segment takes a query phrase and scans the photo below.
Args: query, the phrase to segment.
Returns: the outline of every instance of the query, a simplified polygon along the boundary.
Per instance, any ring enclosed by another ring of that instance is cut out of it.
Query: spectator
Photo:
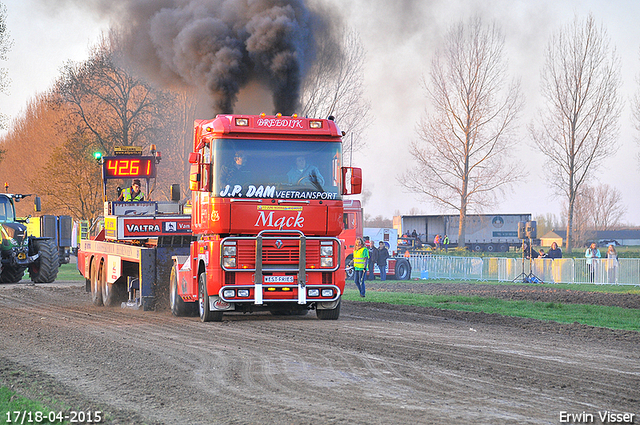
[[[446,253],[447,252],[448,254],[448,247],[450,243],[450,241],[447,234],[444,235],[443,244]]]
[[[369,245],[369,253],[368,270],[369,276],[367,277],[371,280],[375,280],[375,276],[374,272],[375,264],[377,264],[378,256],[378,251],[373,242],[374,241],[368,241]]]
[[[387,260],[390,256],[384,242],[380,240],[379,245],[377,252],[377,264],[379,268],[380,272],[380,277],[381,281],[386,281]]]
[[[434,243],[434,247],[437,251],[440,247],[440,235],[438,234],[435,235],[433,243]]]
[[[539,251],[539,257],[542,258],[548,258],[548,254],[546,254],[542,248]]]
[[[562,258],[562,252],[560,248],[558,246],[556,242],[551,243],[551,249],[549,250],[547,254],[547,258],[555,259],[558,258]]]
[[[597,259],[601,258],[601,254],[595,242],[592,242],[589,248],[585,252],[586,261],[589,275],[590,282],[593,283],[595,278],[595,270],[597,263]]]
[[[417,238],[418,234],[417,236],[417,233],[415,228],[411,234],[411,237],[416,238]]]
[[[607,261],[608,283],[617,283],[618,254],[613,244],[608,246],[607,255]]]

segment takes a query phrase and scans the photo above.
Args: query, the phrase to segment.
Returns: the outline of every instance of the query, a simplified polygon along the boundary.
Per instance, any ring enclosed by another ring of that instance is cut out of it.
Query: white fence
[[[409,260],[412,266],[412,278],[421,278],[461,280],[490,280],[499,281],[532,282],[541,281],[545,283],[583,283],[606,284],[640,285],[640,259],[621,259],[617,260],[599,259],[593,260],[592,265],[587,265],[587,258],[544,259],[524,260],[517,258],[496,258],[429,256],[412,256]]]

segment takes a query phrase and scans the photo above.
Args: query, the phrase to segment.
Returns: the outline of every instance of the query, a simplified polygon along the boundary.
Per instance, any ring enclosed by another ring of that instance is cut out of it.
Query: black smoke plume
[[[303,0],[128,0],[124,1],[102,0],[85,0],[82,5],[109,16],[123,38],[125,54],[151,80],[170,86],[185,85],[206,91],[212,99],[212,105],[216,113],[232,113],[239,90],[249,82],[256,81],[270,89],[276,111],[288,115],[296,111],[299,101],[301,83],[308,68],[315,59],[315,36],[329,30],[328,20],[308,7]]]

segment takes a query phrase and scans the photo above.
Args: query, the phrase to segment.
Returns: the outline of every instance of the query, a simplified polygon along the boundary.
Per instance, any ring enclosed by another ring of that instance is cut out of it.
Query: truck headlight
[[[223,248],[223,256],[236,256],[236,251],[237,253],[236,246],[234,245],[224,245]]]
[[[223,297],[226,298],[231,298],[235,297],[235,290],[231,289],[227,289],[223,290]]]
[[[323,257],[320,259],[320,263],[321,267],[333,267],[333,258],[331,257]]]
[[[322,289],[322,296],[325,297],[332,297],[334,294],[333,289]]]
[[[320,294],[320,290],[316,288],[314,289],[308,289],[307,294],[310,297],[318,297]]]
[[[321,246],[321,251],[320,249],[321,256],[325,257],[328,256],[333,256],[333,245],[329,245],[327,246]]]
[[[237,291],[238,297],[249,297],[249,293],[250,293],[248,289],[240,289]]]
[[[234,257],[224,257],[223,260],[223,266],[226,268],[235,268],[236,266],[236,258]]]

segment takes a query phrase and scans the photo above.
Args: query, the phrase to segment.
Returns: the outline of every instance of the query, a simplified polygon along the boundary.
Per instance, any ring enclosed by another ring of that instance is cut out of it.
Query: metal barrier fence
[[[594,259],[589,265],[586,258],[540,259],[531,260],[516,258],[496,258],[433,256],[413,256],[409,258],[412,268],[412,278],[446,279],[457,280],[485,280],[527,282],[541,281],[545,283],[579,283],[640,285],[640,259],[621,259],[617,260],[601,259]]]

